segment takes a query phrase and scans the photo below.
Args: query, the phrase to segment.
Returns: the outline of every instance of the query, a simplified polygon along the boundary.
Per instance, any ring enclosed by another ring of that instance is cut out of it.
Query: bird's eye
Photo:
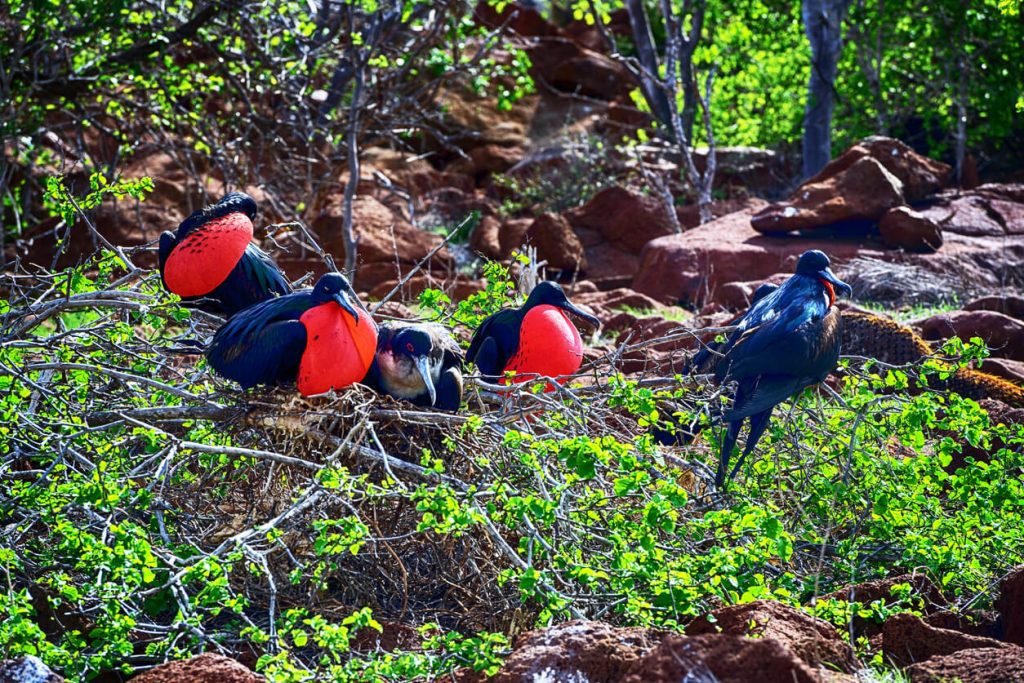
[[[406,346],[406,350],[410,353],[414,351],[414,347],[412,343],[407,343]]]

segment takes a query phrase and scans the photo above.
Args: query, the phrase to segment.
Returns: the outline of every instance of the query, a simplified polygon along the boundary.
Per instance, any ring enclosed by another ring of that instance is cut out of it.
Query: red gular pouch
[[[225,281],[242,257],[253,236],[253,225],[248,216],[240,212],[235,212],[211,220],[189,234],[177,244],[167,259],[164,269],[164,279],[169,290],[182,297],[199,297],[209,294]]]
[[[373,361],[377,345],[377,327],[371,316],[360,308],[356,308],[358,322],[336,302],[331,301],[309,309],[299,319],[306,328],[307,338],[306,347],[301,359],[297,380],[297,388],[303,396],[322,394],[332,389],[339,390],[364,379]]]
[[[515,384],[534,381],[540,376],[556,378],[559,384],[564,384],[568,378],[579,370],[583,359],[583,341],[578,331],[565,312],[554,306],[545,304],[530,309],[524,316],[520,331],[518,349],[505,366],[504,371],[513,371],[518,374],[510,379]],[[549,383],[545,391],[554,391],[555,387]]]

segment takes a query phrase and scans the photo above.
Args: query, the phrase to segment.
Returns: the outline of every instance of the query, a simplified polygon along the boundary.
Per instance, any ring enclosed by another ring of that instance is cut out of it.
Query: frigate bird
[[[496,381],[509,371],[517,373],[512,381],[517,383],[534,379],[539,376],[556,377],[574,374],[582,364],[583,342],[579,333],[566,314],[571,313],[597,327],[601,326],[598,319],[574,306],[557,283],[542,280],[533,290],[524,304],[520,308],[500,310],[485,319],[475,333],[466,355],[467,360],[475,363],[482,375],[492,381]]]
[[[408,401],[417,406],[455,412],[460,408],[463,392],[462,369],[462,353],[458,344],[445,327],[438,324],[426,323],[388,322],[379,327],[376,355],[364,383],[379,392]]]
[[[763,287],[749,309],[736,323],[737,328],[724,342],[707,347],[694,357],[690,368],[713,373],[719,383],[736,382],[736,390],[732,405],[720,419],[728,424],[722,445],[715,485],[720,487],[736,474],[744,459],[753,449],[767,427],[771,413],[776,405],[796,395],[805,388],[824,380],[838,362],[841,339],[841,315],[835,304],[837,291],[850,296],[852,289],[832,273],[828,257],[820,250],[810,250],[801,255],[794,275],[777,288]],[[731,471],[728,467],[741,427],[749,418],[749,433],[743,450]]]
[[[320,278],[314,287],[258,303],[234,315],[216,333],[206,353],[209,363],[217,372],[247,388],[262,384],[273,384],[295,381],[301,394],[308,396],[342,388],[363,379],[372,363],[377,341],[376,324],[362,306],[346,278],[338,273],[328,273]]]
[[[253,304],[292,292],[288,280],[270,257],[253,243],[253,220],[258,209],[254,200],[244,193],[232,192],[215,204],[193,213],[181,223],[175,233],[168,231],[162,234],[159,247],[159,267],[164,287],[187,301],[201,299],[212,303],[207,308],[231,315]]]

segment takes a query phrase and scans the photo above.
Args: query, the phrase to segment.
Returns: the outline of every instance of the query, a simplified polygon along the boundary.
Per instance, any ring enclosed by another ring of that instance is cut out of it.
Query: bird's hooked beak
[[[834,287],[837,293],[841,293],[847,296],[852,296],[852,287],[848,284],[838,279],[829,267],[827,267],[817,273],[820,279],[829,283]]]
[[[336,302],[347,312],[354,318],[357,327],[359,323],[359,317],[357,311],[352,305],[347,296],[344,292],[337,292],[332,295],[332,299]]]
[[[557,307],[569,313],[576,315],[589,323],[595,328],[599,329],[601,324],[599,319],[583,311],[566,299],[562,302],[555,304]]]
[[[436,405],[436,391],[431,376],[428,360],[426,356],[415,356],[413,359],[417,369],[423,380],[431,399],[431,406]]]

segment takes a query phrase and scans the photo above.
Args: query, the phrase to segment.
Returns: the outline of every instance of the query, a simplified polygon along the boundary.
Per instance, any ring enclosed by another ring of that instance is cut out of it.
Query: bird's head
[[[177,230],[177,237],[181,239],[197,229],[215,220],[238,218],[245,217],[250,224],[258,212],[258,207],[254,199],[243,192],[231,192],[216,203],[194,212],[181,223]]]
[[[810,250],[803,253],[798,262],[796,270],[797,274],[815,278],[823,285],[829,296],[830,304],[834,304],[837,291],[847,296],[852,295],[852,288],[846,283],[838,279],[830,268],[830,261],[827,255],[819,250]]]
[[[383,366],[382,370],[391,378],[409,385],[413,380],[413,373],[417,373],[430,396],[432,405],[436,404],[436,389],[433,382],[431,370],[431,354],[434,349],[434,342],[428,330],[418,326],[403,326],[394,334],[386,337],[381,335],[378,351],[378,362]]]
[[[524,311],[540,305],[550,305],[577,316],[586,321],[596,328],[600,328],[600,319],[583,311],[571,303],[560,285],[550,281],[541,281],[534,288],[523,307]]]
[[[337,303],[352,316],[358,326],[359,317],[355,307],[362,307],[349,281],[341,273],[326,273],[316,282],[311,295],[313,301],[318,304],[326,303],[333,301]]]

